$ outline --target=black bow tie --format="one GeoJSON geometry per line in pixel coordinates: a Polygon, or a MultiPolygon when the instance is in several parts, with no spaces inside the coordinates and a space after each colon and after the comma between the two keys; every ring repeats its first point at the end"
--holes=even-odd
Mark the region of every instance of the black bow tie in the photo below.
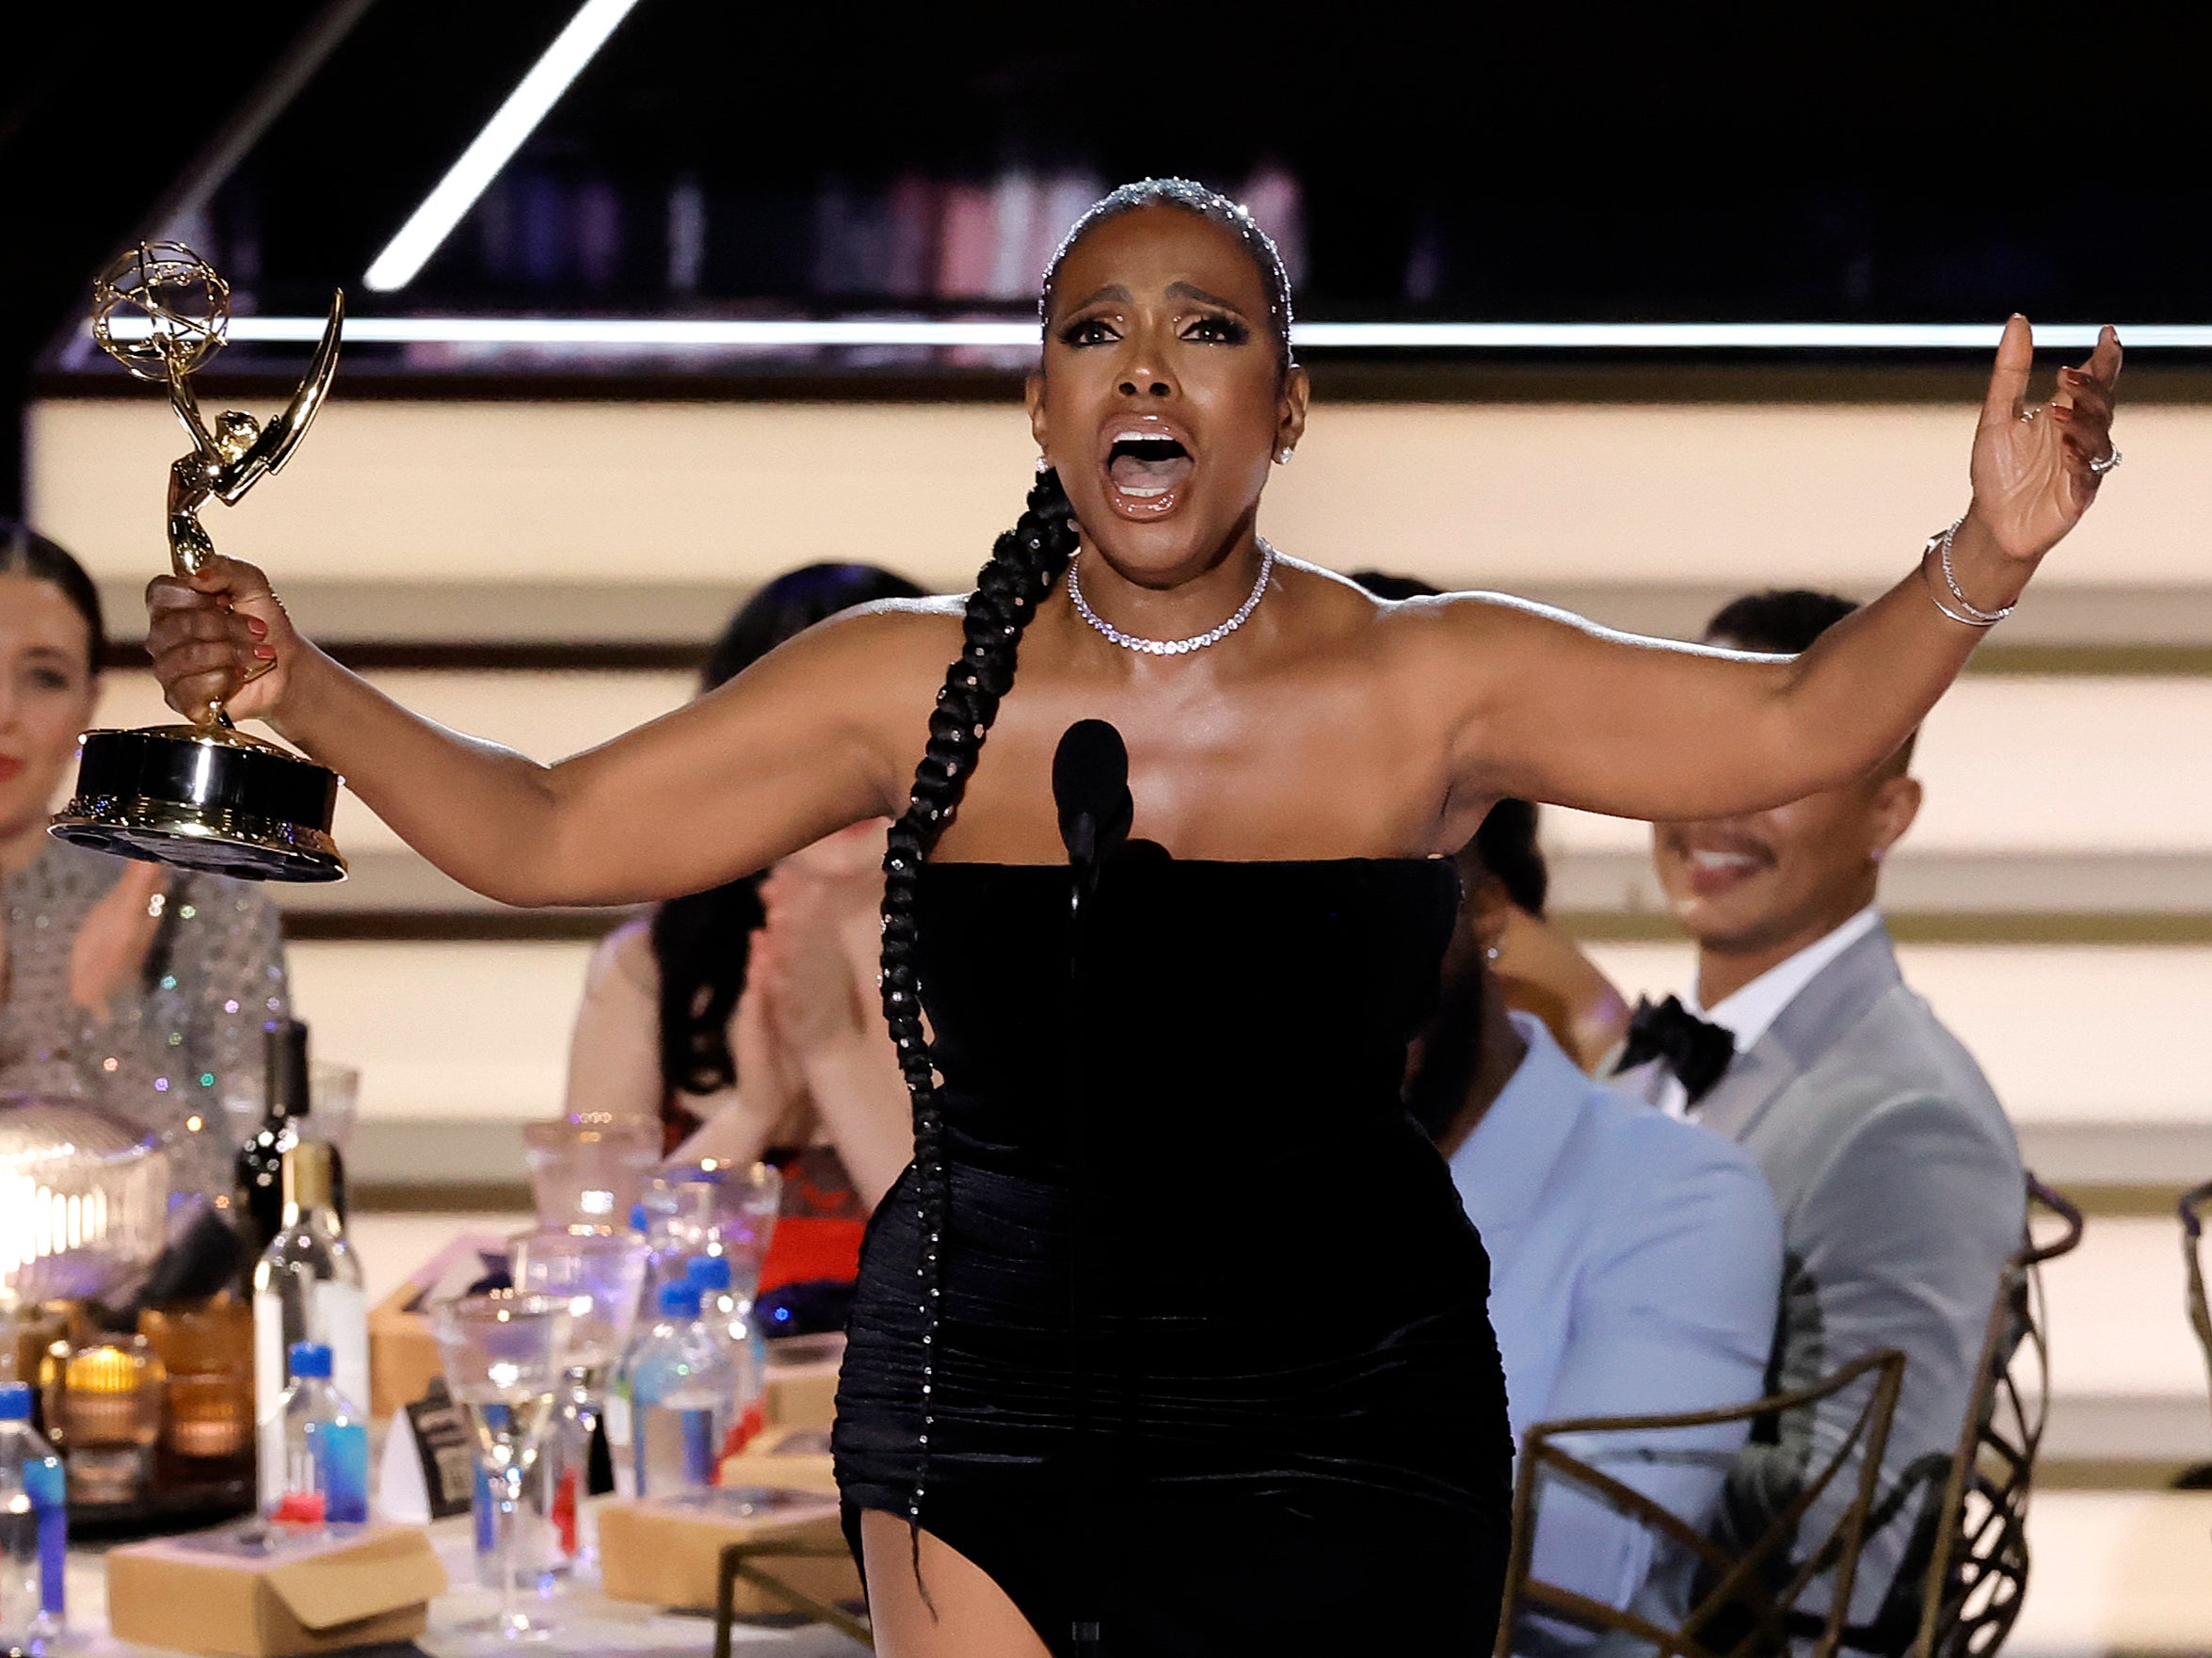
{"type": "Polygon", "coordinates": [[[1720,1081],[1735,1055],[1734,1037],[1727,1029],[1691,1015],[1674,995],[1657,1005],[1642,997],[1631,1016],[1624,1054],[1615,1068],[1615,1074],[1657,1058],[1683,1084],[1690,1104],[1693,1105],[1720,1081]]]}

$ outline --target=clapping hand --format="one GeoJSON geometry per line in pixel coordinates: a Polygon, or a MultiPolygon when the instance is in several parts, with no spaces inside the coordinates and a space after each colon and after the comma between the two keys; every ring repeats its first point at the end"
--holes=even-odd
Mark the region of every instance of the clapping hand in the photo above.
{"type": "Polygon", "coordinates": [[[2092,502],[2102,476],[2117,457],[2110,436],[2122,351],[2115,330],[2103,328],[2095,348],[2080,368],[2060,368],[2057,387],[2047,402],[2030,405],[2027,400],[2032,366],[2032,336],[2028,319],[2015,314],[2005,327],[1974,443],[1970,469],[1973,495],[1971,513],[2005,555],[2023,560],[2039,559],[2073,527],[2092,502]]]}
{"type": "Polygon", "coordinates": [[[143,973],[147,955],[159,929],[166,906],[168,872],[160,864],[135,861],[126,863],[114,887],[89,909],[72,944],[68,984],[72,1004],[102,1020],[109,1017],[118,997],[143,973]]]}
{"type": "Polygon", "coordinates": [[[881,1021],[874,1006],[874,953],[879,933],[880,876],[868,867],[855,877],[819,874],[787,860],[761,883],[768,922],[755,936],[747,980],[765,992],[774,1027],[786,1050],[798,1058],[878,1034],[881,1021]]]}

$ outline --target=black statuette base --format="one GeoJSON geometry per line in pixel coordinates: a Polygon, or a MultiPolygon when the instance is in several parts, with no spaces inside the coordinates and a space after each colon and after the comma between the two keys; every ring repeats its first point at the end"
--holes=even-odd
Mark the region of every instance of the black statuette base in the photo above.
{"type": "Polygon", "coordinates": [[[345,865],[329,832],[340,781],[334,773],[269,745],[188,726],[136,731],[99,731],[84,734],[76,793],[49,829],[58,838],[103,852],[240,878],[323,883],[345,878],[345,865]]]}

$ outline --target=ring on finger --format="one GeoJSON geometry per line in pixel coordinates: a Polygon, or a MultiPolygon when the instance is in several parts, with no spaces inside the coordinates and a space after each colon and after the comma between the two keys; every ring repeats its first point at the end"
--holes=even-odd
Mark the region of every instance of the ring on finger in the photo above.
{"type": "Polygon", "coordinates": [[[2022,421],[2032,422],[2042,411],[2042,406],[2031,406],[2025,410],[2021,417],[2022,421]]]}
{"type": "Polygon", "coordinates": [[[2102,459],[2093,459],[2088,462],[2090,473],[2100,477],[2115,469],[2121,464],[2122,455],[2116,444],[2110,446],[2108,453],[2102,459]]]}

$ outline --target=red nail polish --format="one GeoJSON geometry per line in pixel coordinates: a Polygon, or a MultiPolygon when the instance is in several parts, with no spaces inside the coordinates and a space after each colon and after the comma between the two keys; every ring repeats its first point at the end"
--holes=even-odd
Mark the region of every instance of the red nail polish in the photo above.
{"type": "Polygon", "coordinates": [[[267,623],[260,619],[248,617],[246,621],[249,631],[256,638],[264,637],[268,631],[267,623]]]}
{"type": "Polygon", "coordinates": [[[271,660],[275,659],[277,653],[272,646],[261,644],[254,647],[253,653],[257,658],[271,660]]]}

